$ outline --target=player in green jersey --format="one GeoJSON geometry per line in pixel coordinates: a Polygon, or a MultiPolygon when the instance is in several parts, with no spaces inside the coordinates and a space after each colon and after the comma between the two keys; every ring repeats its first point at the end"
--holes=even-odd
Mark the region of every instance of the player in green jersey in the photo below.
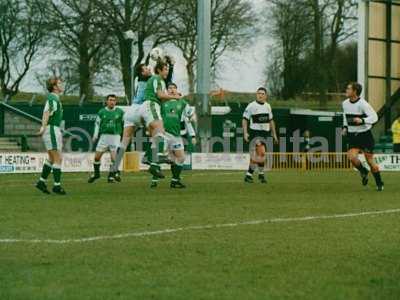
{"type": "MultiPolygon", "coordinates": [[[[161,109],[161,114],[165,130],[166,143],[171,163],[172,178],[170,186],[172,188],[185,188],[185,185],[181,181],[180,175],[183,169],[183,165],[185,160],[184,143],[181,135],[182,125],[184,123],[189,134],[194,140],[195,136],[194,129],[191,122],[194,115],[194,111],[184,99],[173,99],[163,103],[161,109]]],[[[177,90],[177,85],[171,82],[168,86],[168,91],[169,95],[177,98],[181,97],[177,90]]],[[[157,186],[158,178],[153,176],[151,187],[154,188],[157,186]]]]}
{"type": "MultiPolygon", "coordinates": [[[[116,107],[117,99],[116,95],[111,94],[106,97],[106,106],[99,111],[95,123],[95,128],[93,138],[94,144],[98,139],[94,160],[94,173],[87,182],[92,183],[100,178],[100,174],[101,158],[106,151],[110,152],[111,158],[111,167],[115,159],[117,149],[120,143],[123,126],[123,121],[124,111],[121,109],[116,107]]],[[[117,171],[114,175],[110,168],[110,173],[108,177],[108,182],[111,183],[115,181],[121,181],[117,171]]]]}
{"type": "MultiPolygon", "coordinates": [[[[126,151],[126,150],[131,143],[137,129],[143,127],[144,121],[142,115],[142,105],[145,100],[147,81],[153,76],[149,66],[140,63],[136,69],[136,73],[138,80],[135,96],[130,107],[125,110],[124,119],[124,128],[121,142],[118,148],[115,160],[111,170],[115,175],[126,151]]],[[[164,81],[167,83],[172,81],[174,64],[174,59],[170,56],[166,56],[165,59],[169,66],[169,72],[167,77],[164,81]]],[[[146,159],[145,163],[147,163],[150,155],[145,155],[146,159]]],[[[146,153],[151,152],[150,148],[146,149],[146,153]]],[[[148,146],[146,142],[145,146],[148,146]]]]}
{"type": "Polygon", "coordinates": [[[169,67],[167,63],[159,61],[155,67],[155,74],[147,82],[145,93],[145,100],[141,107],[141,116],[151,136],[151,146],[152,152],[149,158],[150,162],[150,168],[149,170],[152,175],[157,178],[165,178],[161,171],[160,165],[161,159],[165,154],[166,149],[165,146],[165,132],[161,114],[161,104],[165,101],[182,98],[179,96],[175,96],[169,95],[166,89],[165,79],[167,79],[169,72],[169,67]]]}
{"type": "Polygon", "coordinates": [[[42,118],[42,125],[38,134],[42,136],[48,155],[48,159],[45,161],[40,178],[36,185],[39,190],[46,194],[51,194],[46,185],[46,181],[52,171],[54,178],[54,186],[52,190],[55,194],[64,195],[66,194],[65,190],[61,187],[61,178],[62,170],[61,172],[62,158],[62,127],[64,126],[63,117],[63,110],[59,95],[63,92],[62,81],[58,78],[50,78],[46,83],[47,88],[49,93],[47,99],[42,118]]]}

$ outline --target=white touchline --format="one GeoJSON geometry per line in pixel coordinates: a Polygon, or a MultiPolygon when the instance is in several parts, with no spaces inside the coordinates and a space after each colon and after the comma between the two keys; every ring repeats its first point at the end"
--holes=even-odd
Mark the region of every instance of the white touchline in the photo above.
{"type": "Polygon", "coordinates": [[[340,214],[298,217],[284,218],[275,218],[269,219],[248,221],[233,223],[201,225],[151,231],[134,232],[130,233],[81,238],[57,240],[53,239],[0,239],[0,244],[12,243],[53,244],[63,244],[82,243],[105,240],[122,239],[132,237],[140,237],[157,235],[161,235],[180,232],[182,231],[201,230],[223,228],[229,228],[247,225],[257,225],[269,223],[301,222],[306,221],[330,219],[351,218],[363,216],[390,214],[400,213],[400,209],[389,209],[391,210],[374,211],[340,214]]]}

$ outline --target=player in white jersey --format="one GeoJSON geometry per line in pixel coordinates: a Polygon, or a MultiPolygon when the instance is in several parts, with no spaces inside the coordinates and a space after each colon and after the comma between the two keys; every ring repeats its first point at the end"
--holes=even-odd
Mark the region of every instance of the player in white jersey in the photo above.
{"type": "Polygon", "coordinates": [[[130,107],[127,108],[124,114],[124,128],[121,142],[118,148],[115,160],[110,170],[110,176],[115,177],[125,152],[132,140],[132,138],[138,128],[143,127],[143,120],[141,116],[141,105],[133,103],[130,107]]]}
{"type": "Polygon", "coordinates": [[[348,99],[344,101],[342,105],[343,109],[343,135],[347,135],[348,139],[348,157],[355,168],[359,169],[362,179],[362,183],[365,187],[368,183],[368,175],[369,171],[363,166],[358,157],[359,153],[363,153],[375,179],[378,191],[383,191],[384,187],[379,168],[379,166],[374,162],[373,151],[375,144],[371,129],[374,124],[379,120],[376,112],[366,100],[361,97],[362,87],[359,83],[350,83],[347,88],[346,93],[348,99]]]}
{"type": "Polygon", "coordinates": [[[244,181],[248,183],[253,183],[253,175],[258,166],[259,174],[258,172],[260,183],[267,183],[264,172],[266,157],[266,147],[273,142],[277,143],[278,141],[272,110],[270,105],[267,101],[268,97],[266,89],[262,87],[257,90],[257,100],[250,103],[244,111],[242,125],[244,133],[244,138],[247,143],[249,143],[250,161],[249,168],[244,181]]]}

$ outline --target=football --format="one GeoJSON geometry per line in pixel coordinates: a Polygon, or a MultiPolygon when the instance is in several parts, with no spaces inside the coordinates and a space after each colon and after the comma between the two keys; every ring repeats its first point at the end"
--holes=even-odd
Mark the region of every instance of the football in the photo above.
{"type": "Polygon", "coordinates": [[[157,47],[155,48],[153,48],[150,53],[150,57],[152,60],[157,61],[164,58],[164,52],[161,48],[157,47]]]}

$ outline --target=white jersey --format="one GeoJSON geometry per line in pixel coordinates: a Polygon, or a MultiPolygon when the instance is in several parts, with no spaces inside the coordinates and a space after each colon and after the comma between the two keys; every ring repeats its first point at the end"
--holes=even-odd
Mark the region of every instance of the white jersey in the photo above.
{"type": "Polygon", "coordinates": [[[349,133],[360,133],[365,132],[371,129],[374,124],[378,121],[378,115],[372,107],[366,100],[362,98],[358,98],[357,100],[353,102],[348,99],[344,101],[342,105],[343,109],[343,125],[347,128],[349,133]],[[358,125],[353,122],[353,118],[359,118],[363,120],[363,123],[358,125]]]}
{"type": "Polygon", "coordinates": [[[252,130],[265,131],[269,132],[271,129],[270,123],[273,119],[273,115],[271,107],[269,103],[262,103],[254,101],[247,106],[243,115],[243,118],[250,122],[249,128],[252,130]]]}
{"type": "Polygon", "coordinates": [[[124,127],[132,127],[132,126],[137,128],[143,126],[143,120],[141,116],[141,109],[142,105],[137,104],[133,103],[129,108],[128,106],[125,110],[124,117],[124,127]]]}

